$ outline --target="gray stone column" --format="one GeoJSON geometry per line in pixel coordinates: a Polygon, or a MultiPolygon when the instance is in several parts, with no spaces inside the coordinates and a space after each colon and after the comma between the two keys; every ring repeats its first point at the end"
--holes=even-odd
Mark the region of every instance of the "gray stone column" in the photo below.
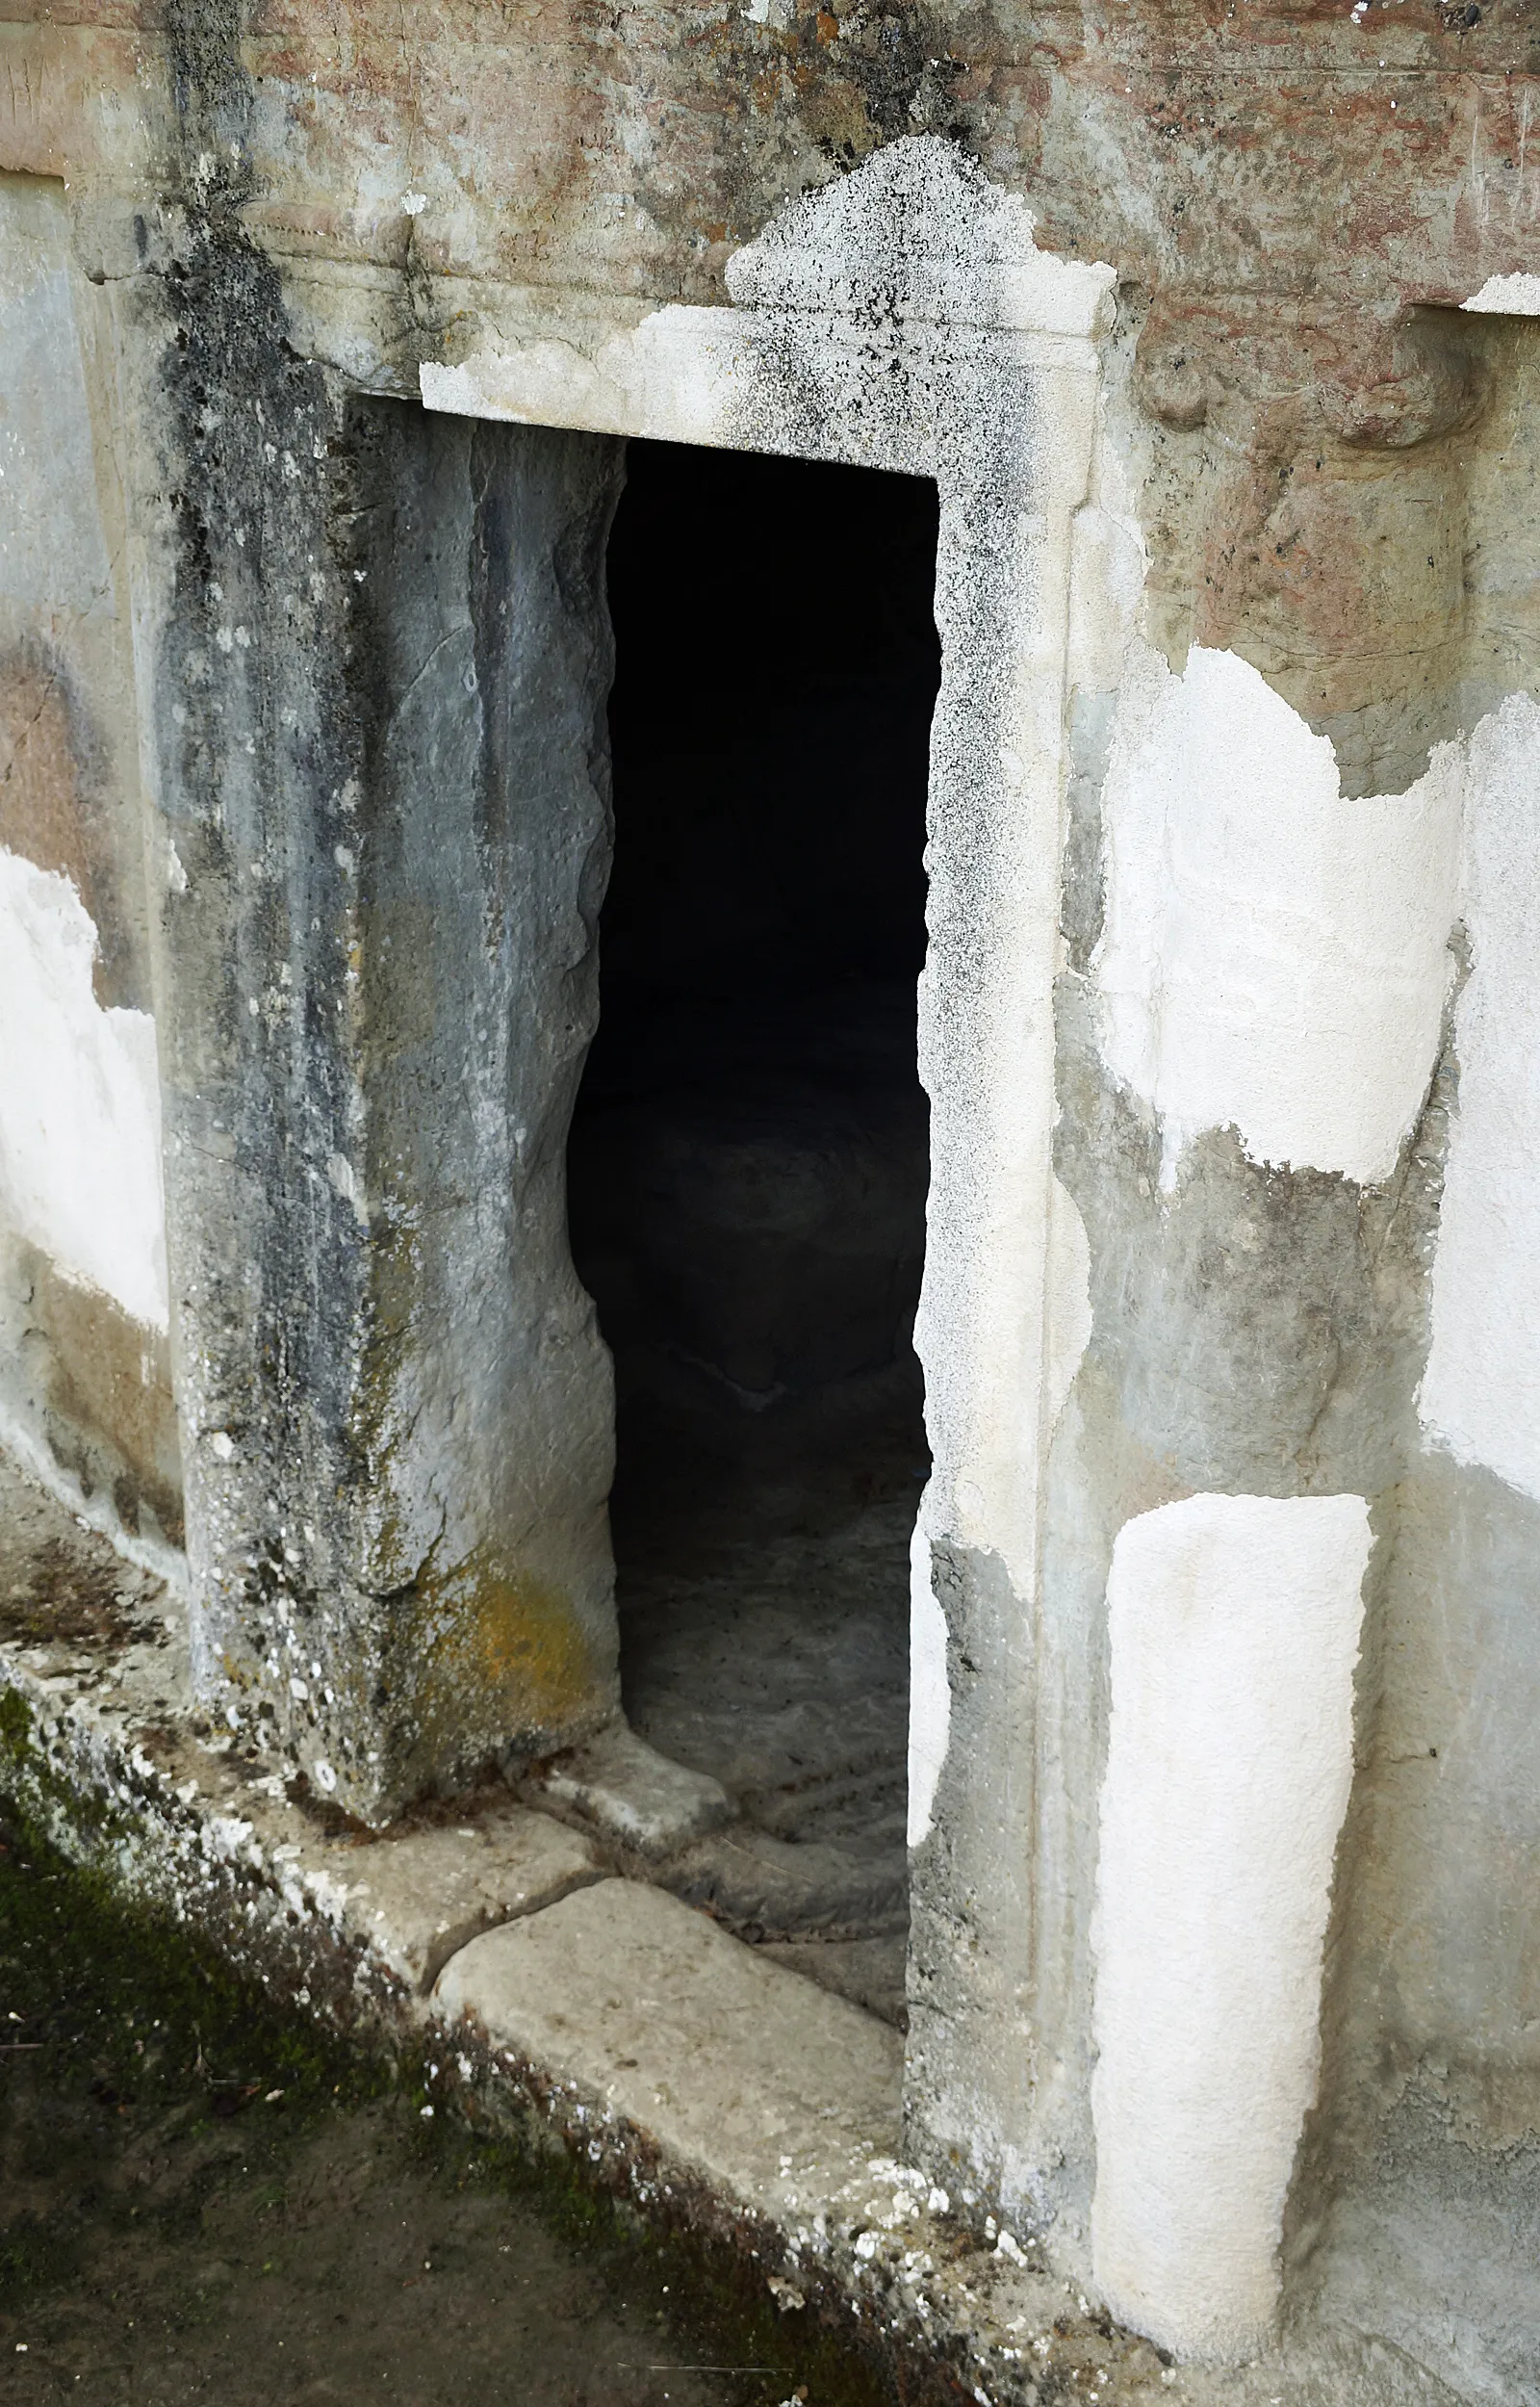
{"type": "Polygon", "coordinates": [[[184,245],[164,354],[158,597],[141,608],[141,676],[155,698],[163,904],[160,999],[174,1331],[187,1478],[196,1683],[214,1710],[290,1751],[317,1789],[375,1825],[423,1790],[463,1782],[499,1759],[569,1742],[615,1709],[616,1647],[605,1507],[613,1453],[609,1362],[566,1247],[565,1131],[597,1004],[594,930],[610,853],[603,704],[611,666],[602,564],[622,453],[605,438],[446,423],[398,403],[358,401],[288,349],[275,276],[229,222],[212,219],[184,245]]]}

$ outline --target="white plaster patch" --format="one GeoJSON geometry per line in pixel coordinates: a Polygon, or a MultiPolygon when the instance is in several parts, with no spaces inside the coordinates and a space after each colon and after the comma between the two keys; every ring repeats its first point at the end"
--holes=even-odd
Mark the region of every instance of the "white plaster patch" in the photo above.
{"type": "Polygon", "coordinates": [[[1038,250],[1026,202],[985,177],[941,138],[917,135],[885,146],[858,170],[800,197],[732,259],[726,272],[732,309],[673,305],[648,312],[621,332],[574,309],[565,324],[551,323],[551,297],[542,297],[541,322],[501,324],[456,364],[424,362],[419,373],[422,399],[433,410],[710,445],[726,444],[877,458],[889,432],[864,394],[858,354],[875,339],[888,349],[907,326],[984,329],[1049,345],[1055,357],[1108,331],[1114,313],[1115,270],[1038,250]],[[817,329],[816,375],[827,387],[824,411],[804,403],[789,442],[765,415],[785,405],[762,341],[793,321],[817,329]]]}
{"type": "Polygon", "coordinates": [[[738,307],[798,310],[843,319],[995,327],[1086,338],[1109,329],[1116,272],[1108,265],[1068,260],[1036,247],[1034,216],[1022,197],[970,169],[954,144],[935,136],[916,136],[884,146],[859,171],[798,197],[728,263],[725,280],[738,307]]]}
{"type": "Polygon", "coordinates": [[[1523,316],[1540,315],[1540,275],[1528,272],[1490,276],[1477,292],[1460,304],[1464,311],[1523,316]]]}
{"type": "Polygon", "coordinates": [[[651,313],[629,331],[608,334],[590,349],[580,339],[544,333],[529,342],[489,345],[455,366],[423,363],[419,382],[425,407],[452,414],[616,432],[710,446],[728,441],[727,420],[735,390],[748,375],[741,324],[731,310],[670,306],[651,313]]]}
{"type": "Polygon", "coordinates": [[[1194,648],[1179,678],[1148,650],[1135,656],[1121,700],[1104,796],[1108,907],[1094,966],[1107,1067],[1159,1114],[1168,1184],[1183,1145],[1201,1130],[1233,1126],[1253,1160],[1339,1173],[1366,1183],[1387,1178],[1427,1093],[1451,971],[1448,941],[1456,907],[1462,763],[1457,746],[1440,746],[1425,776],[1402,796],[1344,800],[1333,751],[1249,664],[1229,653],[1194,648]]]}
{"type": "Polygon", "coordinates": [[[1481,1463],[1531,1497],[1540,1498],[1540,976],[1535,936],[1540,926],[1540,710],[1528,696],[1515,694],[1476,729],[1468,748],[1463,913],[1471,949],[1472,971],[1455,1010],[1454,1039],[1459,1074],[1457,1108],[1452,1121],[1433,1275],[1430,1353],[1419,1399],[1422,1420],[1431,1436],[1463,1463],[1481,1463]]]}
{"type": "Polygon", "coordinates": [[[14,1229],[47,1254],[66,1276],[101,1289],[136,1319],[164,1333],[168,1317],[162,1174],[159,1082],[153,1020],[138,1011],[99,1006],[90,984],[97,933],[70,880],[0,848],[0,1213],[14,1229]]]}
{"type": "Polygon", "coordinates": [[[1109,1579],[1111,1716],[1093,1924],[1096,2178],[1091,2219],[1094,2275],[1115,2314],[1182,2355],[1223,2359],[1248,2354],[1265,2340],[1276,2312],[1282,2218],[1294,2158],[1318,2074],[1321,1966],[1333,1858],[1351,1781],[1351,1693],[1371,1538],[1366,1502],[1356,1495],[1286,1499],[1201,1494],[1135,1517],[1117,1534],[1109,1579]]]}
{"type": "Polygon", "coordinates": [[[911,1849],[921,1845],[932,1829],[936,1793],[948,1751],[950,1732],[950,1691],[947,1665],[947,1626],[944,1613],[934,1592],[930,1538],[921,1514],[911,1541],[911,1679],[908,1774],[908,1844],[911,1849]]]}

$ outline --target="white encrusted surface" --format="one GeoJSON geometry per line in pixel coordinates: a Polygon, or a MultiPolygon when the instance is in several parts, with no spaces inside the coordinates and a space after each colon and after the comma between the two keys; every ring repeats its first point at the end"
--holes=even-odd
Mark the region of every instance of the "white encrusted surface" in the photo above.
{"type": "Polygon", "coordinates": [[[1159,1115],[1168,1182],[1186,1142],[1205,1129],[1233,1126],[1253,1160],[1385,1180],[1426,1096],[1453,967],[1447,945],[1456,913],[1462,764],[1455,747],[1441,747],[1424,776],[1405,794],[1345,800],[1332,746],[1236,654],[1194,647],[1180,678],[1150,653],[1135,659],[1122,696],[1105,794],[1108,864],[1106,925],[1094,959],[1106,1065],[1159,1115]]]}
{"type": "Polygon", "coordinates": [[[168,1315],[159,1076],[154,1022],[146,1012],[100,1005],[91,986],[98,933],[70,879],[0,847],[0,1211],[5,1222],[48,1254],[67,1280],[100,1289],[146,1328],[165,1333],[168,1315]]]}
{"type": "Polygon", "coordinates": [[[1540,991],[1535,980],[1535,933],[1540,903],[1540,712],[1527,695],[1514,695],[1481,722],[1468,742],[1463,909],[1472,971],[1456,1008],[1454,1035],[1459,1077],[1434,1264],[1431,1346],[1420,1396],[1420,1415],[1430,1436],[1463,1463],[1481,1463],[1529,1497],[1540,1498],[1540,991]]]}

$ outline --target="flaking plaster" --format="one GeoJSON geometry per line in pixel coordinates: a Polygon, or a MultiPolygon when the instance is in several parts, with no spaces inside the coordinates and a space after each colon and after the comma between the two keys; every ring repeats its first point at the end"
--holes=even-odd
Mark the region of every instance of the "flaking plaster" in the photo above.
{"type": "Polygon", "coordinates": [[[1448,946],[1456,909],[1463,762],[1457,745],[1441,746],[1424,777],[1405,794],[1345,800],[1331,746],[1244,660],[1194,646],[1180,676],[1141,647],[1122,688],[1104,797],[1107,919],[1093,961],[1106,1066],[1158,1115],[1163,1134],[1163,1184],[1173,1183],[1183,1148],[1204,1129],[1234,1126],[1253,1160],[1342,1174],[1366,1184],[1388,1178],[1426,1095],[1453,966],[1448,946]]]}
{"type": "Polygon", "coordinates": [[[1490,275],[1478,290],[1460,304],[1464,311],[1476,313],[1525,316],[1540,315],[1540,274],[1526,272],[1490,275]]]}
{"type": "Polygon", "coordinates": [[[12,1229],[39,1247],[69,1279],[99,1288],[146,1328],[165,1333],[168,1315],[161,1152],[160,1097],[154,1023],[148,1013],[98,1004],[91,983],[97,933],[70,880],[0,848],[0,1208],[12,1229]]]}

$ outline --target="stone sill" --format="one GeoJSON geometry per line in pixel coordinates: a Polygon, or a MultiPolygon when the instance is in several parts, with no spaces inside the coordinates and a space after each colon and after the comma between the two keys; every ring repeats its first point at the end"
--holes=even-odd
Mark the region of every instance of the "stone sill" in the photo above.
{"type": "Polygon", "coordinates": [[[569,2153],[585,2179],[653,2220],[754,2258],[785,2312],[833,2312],[852,2344],[888,2368],[906,2398],[972,2398],[992,2407],[1185,2399],[1199,2407],[1303,2407],[1306,2399],[1428,2406],[1450,2394],[1416,2368],[1357,2348],[1217,2372],[1164,2367],[1150,2344],[1116,2328],[1012,2236],[968,2229],[923,2175],[901,2162],[902,2040],[886,2025],[744,1944],[650,1881],[620,1876],[596,1839],[495,1789],[429,1809],[377,1837],[305,1799],[284,1768],[209,1731],[189,1693],[185,1619],[176,1600],[0,1456],[0,1782],[64,1855],[105,1876],[125,1900],[192,1927],[281,2000],[367,2043],[421,2057],[443,2109],[569,2153]],[[3,1634],[45,1547],[52,1596],[75,1575],[82,1595],[116,1596],[116,1627],[105,1635],[39,1644],[3,1634]]]}

